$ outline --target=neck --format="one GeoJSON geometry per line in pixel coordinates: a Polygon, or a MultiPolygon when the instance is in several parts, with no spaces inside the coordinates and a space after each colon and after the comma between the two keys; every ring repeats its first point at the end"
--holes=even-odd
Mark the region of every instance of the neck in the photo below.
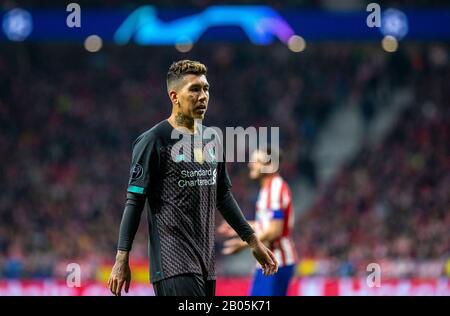
{"type": "Polygon", "coordinates": [[[267,175],[262,177],[261,179],[260,177],[260,183],[261,187],[265,187],[269,183],[272,178],[276,176],[276,173],[272,173],[274,174],[267,174],[267,175]]]}
{"type": "Polygon", "coordinates": [[[172,112],[171,116],[169,117],[168,122],[175,128],[184,128],[188,130],[189,132],[194,133],[196,132],[196,128],[194,119],[181,113],[182,112],[172,112]]]}

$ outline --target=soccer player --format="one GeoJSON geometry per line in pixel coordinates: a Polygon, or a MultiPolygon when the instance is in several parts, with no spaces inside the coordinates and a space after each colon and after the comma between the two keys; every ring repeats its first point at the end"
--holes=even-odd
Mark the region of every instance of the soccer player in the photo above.
{"type": "MultiPolygon", "coordinates": [[[[265,149],[259,149],[254,152],[251,160],[248,165],[249,169],[249,177],[254,180],[258,180],[261,186],[256,204],[256,220],[248,222],[256,230],[257,238],[267,244],[274,254],[279,264],[279,269],[277,274],[267,277],[263,277],[263,271],[258,264],[255,272],[250,292],[250,296],[286,296],[289,284],[294,273],[297,256],[292,238],[290,237],[290,233],[293,223],[294,217],[291,193],[289,186],[282,178],[277,171],[279,163],[281,159],[279,152],[271,149],[270,146],[265,149]],[[278,159],[273,158],[277,155],[278,159]]],[[[248,246],[238,238],[232,238],[224,242],[223,253],[227,255],[237,253],[248,246]]],[[[219,233],[229,237],[235,236],[235,233],[229,225],[225,223],[218,228],[219,233]]]]}
{"type": "MultiPolygon", "coordinates": [[[[123,287],[127,293],[132,279],[128,259],[144,205],[147,201],[147,213],[149,237],[150,274],[156,296],[215,296],[215,270],[214,253],[215,209],[219,210],[223,217],[252,250],[255,257],[262,266],[265,274],[270,275],[276,273],[278,267],[274,255],[256,236],[253,230],[244,217],[230,190],[231,186],[224,160],[217,157],[213,148],[204,151],[206,145],[210,144],[211,139],[203,139],[201,132],[203,125],[196,123],[204,118],[209,103],[209,84],[206,77],[207,67],[197,61],[183,60],[171,64],[167,76],[167,91],[172,104],[172,112],[169,118],[159,123],[138,137],[133,144],[131,168],[127,197],[119,231],[118,249],[115,262],[108,283],[109,288],[114,295],[120,296],[123,287]],[[173,154],[175,145],[183,149],[173,154]]],[[[213,141],[219,141],[217,136],[213,141]]]]}

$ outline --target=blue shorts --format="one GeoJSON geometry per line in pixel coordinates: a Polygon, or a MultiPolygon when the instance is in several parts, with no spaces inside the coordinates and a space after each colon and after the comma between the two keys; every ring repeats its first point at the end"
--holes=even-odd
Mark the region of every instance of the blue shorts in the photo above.
{"type": "Polygon", "coordinates": [[[262,269],[257,269],[255,272],[252,285],[250,292],[250,296],[286,296],[289,284],[294,272],[295,265],[290,265],[288,266],[280,267],[277,273],[273,275],[269,276],[264,276],[262,273],[262,269]]]}

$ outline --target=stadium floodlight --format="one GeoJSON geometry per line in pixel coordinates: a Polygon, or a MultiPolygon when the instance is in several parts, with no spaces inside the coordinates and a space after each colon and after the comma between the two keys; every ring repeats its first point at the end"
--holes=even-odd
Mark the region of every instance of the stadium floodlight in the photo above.
{"type": "Polygon", "coordinates": [[[385,36],[392,36],[399,40],[406,36],[409,30],[408,18],[405,13],[399,10],[390,8],[384,11],[382,15],[381,21],[381,25],[380,32],[385,36]]]}
{"type": "Polygon", "coordinates": [[[8,39],[12,41],[22,41],[26,39],[31,33],[33,29],[33,23],[31,14],[27,11],[19,8],[15,8],[15,9],[8,11],[3,18],[3,30],[8,39]]]}

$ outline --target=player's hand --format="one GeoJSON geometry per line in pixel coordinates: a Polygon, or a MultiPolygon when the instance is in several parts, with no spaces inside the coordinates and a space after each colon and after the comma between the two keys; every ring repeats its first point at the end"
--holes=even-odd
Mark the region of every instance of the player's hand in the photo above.
{"type": "Polygon", "coordinates": [[[252,250],[253,255],[261,266],[263,270],[263,274],[267,276],[277,273],[278,269],[278,263],[274,255],[259,239],[255,237],[249,244],[252,250]]]}
{"type": "Polygon", "coordinates": [[[112,269],[108,282],[108,286],[112,293],[116,296],[121,296],[121,293],[123,286],[126,293],[128,293],[131,281],[131,271],[128,262],[128,255],[125,256],[119,252],[116,258],[116,261],[112,269]]]}
{"type": "Polygon", "coordinates": [[[223,254],[225,255],[229,255],[234,254],[247,247],[248,245],[247,243],[243,241],[238,237],[239,238],[233,238],[225,241],[224,243],[224,247],[222,251],[223,254]]]}
{"type": "Polygon", "coordinates": [[[233,228],[226,222],[225,221],[218,227],[217,232],[221,235],[229,238],[232,237],[236,237],[237,235],[237,234],[233,228]]]}

